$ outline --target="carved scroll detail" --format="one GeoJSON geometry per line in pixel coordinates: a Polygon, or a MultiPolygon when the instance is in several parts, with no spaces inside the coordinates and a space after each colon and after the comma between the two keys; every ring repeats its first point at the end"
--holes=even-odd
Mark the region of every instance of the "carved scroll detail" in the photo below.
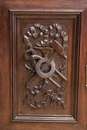
{"type": "Polygon", "coordinates": [[[24,35],[25,51],[24,58],[29,62],[29,66],[28,64],[25,64],[25,67],[27,70],[32,72],[31,80],[26,84],[26,89],[28,93],[26,95],[23,101],[24,101],[24,104],[30,107],[35,109],[38,108],[49,108],[49,107],[53,108],[54,106],[58,107],[61,106],[64,108],[65,101],[64,96],[67,79],[67,51],[68,33],[67,28],[63,25],[58,24],[46,25],[37,24],[31,25],[28,32],[24,35]],[[60,59],[58,65],[57,64],[55,60],[58,55],[60,59]],[[50,86],[51,82],[55,87],[50,86]],[[64,75],[63,72],[63,71],[65,71],[64,75]],[[58,79],[58,83],[57,80],[54,79],[58,79]],[[49,87],[46,86],[48,85],[49,87]]]}

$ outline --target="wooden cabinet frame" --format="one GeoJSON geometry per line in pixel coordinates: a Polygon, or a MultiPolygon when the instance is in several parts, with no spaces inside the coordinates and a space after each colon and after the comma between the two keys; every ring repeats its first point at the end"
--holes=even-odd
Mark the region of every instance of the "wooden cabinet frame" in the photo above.
{"type": "Polygon", "coordinates": [[[65,5],[63,5],[64,0],[60,1],[56,1],[52,2],[46,1],[43,2],[42,0],[43,6],[39,0],[35,2],[31,1],[24,1],[26,2],[21,1],[17,2],[13,0],[2,0],[2,2],[0,2],[0,44],[1,42],[0,51],[0,56],[1,54],[0,63],[0,130],[22,130],[26,129],[37,130],[50,130],[54,129],[54,130],[58,129],[63,130],[63,129],[68,130],[83,130],[87,129],[87,103],[86,82],[86,78],[85,74],[86,69],[85,68],[86,64],[87,46],[87,14],[87,2],[83,1],[78,2],[75,0],[73,2],[65,3],[65,5]],[[51,18],[50,14],[53,15],[53,18],[58,17],[56,18],[68,20],[70,19],[73,20],[74,26],[74,28],[73,35],[75,39],[73,40],[74,44],[73,57],[74,55],[73,62],[75,63],[74,66],[73,78],[72,79],[74,78],[74,89],[71,98],[72,101],[74,97],[73,107],[72,105],[70,106],[74,108],[72,110],[71,108],[72,114],[73,115],[65,116],[47,116],[49,117],[41,116],[39,114],[39,117],[35,115],[34,117],[26,115],[18,115],[17,110],[18,112],[16,105],[17,101],[16,96],[17,92],[16,83],[17,78],[15,78],[16,72],[16,68],[15,63],[16,51],[15,53],[16,48],[15,44],[17,35],[16,34],[17,24],[17,20],[25,19],[29,19],[29,14],[32,14],[32,17],[43,17],[43,13],[45,18],[47,15],[51,18]],[[49,5],[50,2],[50,7],[49,5]],[[17,113],[16,115],[14,114],[17,113]]]}

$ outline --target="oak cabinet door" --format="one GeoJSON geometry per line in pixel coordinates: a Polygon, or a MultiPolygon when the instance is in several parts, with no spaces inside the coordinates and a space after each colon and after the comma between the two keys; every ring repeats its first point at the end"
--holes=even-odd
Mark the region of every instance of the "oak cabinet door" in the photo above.
{"type": "Polygon", "coordinates": [[[86,47],[87,31],[87,2],[83,1],[77,2],[76,0],[64,4],[63,5],[64,1],[44,1],[40,2],[39,0],[34,2],[32,1],[21,1],[7,0],[3,0],[0,4],[0,37],[1,45],[0,52],[1,56],[0,65],[1,70],[0,79],[0,116],[0,130],[54,130],[58,129],[63,130],[83,130],[87,129],[87,107],[86,78],[86,64],[87,60],[86,57],[87,51],[86,47]]]}

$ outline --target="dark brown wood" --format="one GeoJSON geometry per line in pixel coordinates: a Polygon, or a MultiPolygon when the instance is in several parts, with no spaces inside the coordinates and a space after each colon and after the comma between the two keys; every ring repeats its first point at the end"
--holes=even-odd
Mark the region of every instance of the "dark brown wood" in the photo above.
{"type": "MultiPolygon", "coordinates": [[[[75,39],[75,41],[72,40],[74,36],[73,33],[73,28],[76,26],[75,30],[79,30],[77,28],[77,19],[79,22],[80,13],[76,12],[72,14],[72,12],[70,18],[67,11],[67,16],[65,16],[66,13],[62,14],[57,12],[45,12],[47,13],[41,12],[42,13],[36,12],[32,12],[31,10],[32,15],[28,16],[28,11],[24,12],[19,11],[15,12],[16,11],[11,11],[11,21],[13,30],[11,30],[11,34],[13,34],[12,40],[12,47],[13,57],[11,57],[13,64],[13,72],[12,76],[13,84],[12,86],[13,92],[12,91],[13,97],[13,121],[20,121],[18,120],[25,121],[23,120],[30,121],[35,122],[35,121],[39,122],[48,121],[66,122],[64,121],[66,120],[70,122],[76,122],[75,118],[76,120],[76,115],[75,112],[77,108],[74,104],[73,99],[77,100],[77,95],[73,95],[74,91],[76,90],[77,86],[74,87],[75,82],[79,79],[73,78],[77,73],[78,68],[73,67],[78,65],[78,60],[76,59],[77,62],[73,62],[75,61],[76,53],[79,52],[78,48],[75,44],[76,40],[77,40],[78,43],[78,39],[75,39]],[[40,29],[39,31],[43,29],[43,31],[44,31],[43,27],[48,28],[48,26],[59,26],[61,25],[62,29],[60,31],[59,35],[64,35],[64,39],[68,34],[68,31],[70,31],[69,36],[72,38],[68,40],[63,42],[61,42],[60,36],[58,41],[56,41],[54,37],[56,32],[52,32],[54,36],[52,37],[50,41],[54,42],[52,43],[48,43],[46,48],[46,43],[42,44],[43,40],[43,37],[42,39],[35,42],[35,39],[30,29],[36,27],[34,26],[38,26],[40,29]],[[51,52],[51,56],[47,56],[50,57],[47,61],[49,61],[51,57],[53,57],[55,66],[56,67],[52,68],[57,70],[58,74],[60,74],[64,77],[65,81],[61,80],[64,79],[58,76],[54,77],[53,76],[52,77],[53,73],[49,76],[48,74],[43,75],[43,73],[41,74],[38,66],[39,66],[40,62],[46,59],[45,57],[46,49],[47,49],[49,48],[56,52],[51,52]],[[56,94],[57,94],[56,91],[60,92],[64,95],[62,91],[61,88],[58,91],[56,87],[61,87],[61,83],[63,83],[63,87],[65,87],[65,91],[66,91],[73,94],[69,94],[70,99],[69,97],[68,99],[68,92],[66,96],[66,93],[64,99],[67,102],[65,103],[66,107],[64,110],[61,106],[65,107],[61,102],[66,102],[62,100],[62,97],[60,101],[59,109],[57,109],[55,104],[55,112],[54,114],[54,110],[46,109],[49,105],[51,101],[53,98],[51,100],[51,95],[56,94]],[[37,95],[35,91],[37,89],[34,87],[38,85],[38,82],[40,86],[43,86],[43,92],[42,89],[38,90],[38,93],[41,91],[42,95],[39,94],[37,95]],[[44,104],[45,109],[40,109],[37,106],[36,102],[39,102],[38,106],[40,107],[41,103],[40,99],[41,97],[43,102],[45,102],[45,106],[44,104]],[[61,49],[58,48],[60,47],[64,49],[63,45],[67,45],[68,49],[68,51],[61,53],[61,49]],[[40,84],[41,80],[44,82],[44,78],[46,78],[48,85],[44,83],[45,85],[40,84]],[[31,70],[27,72],[25,71],[26,67],[27,66],[24,67],[25,63],[30,69],[31,67],[31,70]],[[33,58],[37,60],[38,58],[40,59],[34,67],[35,60],[33,64],[33,58]],[[35,77],[33,74],[33,79],[31,76],[32,68],[35,74],[36,72],[35,77]],[[56,24],[53,24],[54,22],[52,21],[58,21],[61,24],[56,24]],[[41,24],[37,24],[34,19],[38,17],[37,22],[41,23],[41,24]],[[47,101],[45,101],[47,97],[46,92],[49,96],[47,101]],[[45,93],[46,98],[42,98],[44,96],[41,96],[45,93]],[[66,68],[65,72],[63,72],[62,68],[66,68]],[[38,108],[38,109],[33,110],[30,108],[38,108]],[[27,120],[26,120],[26,116],[21,113],[23,113],[27,115],[27,120]],[[56,53],[57,53],[56,57],[52,56],[56,53]],[[67,64],[66,59],[68,59],[68,63],[67,64]],[[42,116],[39,114],[43,113],[43,115],[42,116]],[[66,26],[68,28],[66,28],[62,26],[66,26]],[[39,48],[41,52],[38,52],[39,48]],[[73,60],[70,60],[72,56],[73,60]],[[30,63],[30,60],[32,60],[32,63],[30,63]],[[67,78],[68,80],[67,84],[66,85],[67,78]],[[27,107],[24,107],[26,103],[27,107]],[[28,114],[32,114],[29,117],[28,114]],[[71,115],[75,115],[75,117],[71,117],[73,116],[71,115]],[[21,60],[21,66],[20,63],[20,58],[21,60]],[[23,102],[23,97],[24,99],[24,105],[23,102]],[[48,24],[48,19],[50,24],[48,24]],[[65,61],[65,66],[63,65],[64,63],[65,61]],[[23,80],[21,82],[21,79],[25,79],[23,80]],[[49,86],[50,85],[54,86],[53,87],[49,86]],[[17,41],[17,44],[14,43],[17,41]],[[72,109],[70,108],[71,106],[72,105],[72,109]],[[59,115],[62,114],[62,117],[59,115]],[[41,54],[43,51],[43,55],[41,54]],[[48,90],[50,91],[52,92],[48,92],[48,90]],[[38,50],[37,49],[36,47],[38,47],[38,50]],[[31,23],[33,22],[34,24],[31,23]],[[17,37],[16,35],[17,32],[17,37]],[[77,48],[76,50],[74,49],[77,48]],[[72,69],[71,67],[72,64],[72,69]],[[75,106],[74,108],[73,105],[75,106]],[[50,114],[49,116],[47,115],[50,114]]],[[[76,32],[77,38],[78,36],[78,31],[75,31],[76,32]]]]}
{"type": "Polygon", "coordinates": [[[78,0],[71,1],[57,0],[51,1],[47,0],[41,1],[40,0],[34,1],[26,1],[2,0],[0,3],[0,130],[23,130],[27,129],[32,130],[54,130],[58,129],[63,130],[83,130],[87,129],[87,94],[85,84],[86,84],[85,69],[87,58],[87,23],[87,2],[84,0],[76,1],[78,0]],[[60,27],[64,28],[62,31],[56,30],[60,27]],[[61,87],[62,82],[65,88],[61,87]],[[44,86],[44,80],[47,83],[44,86]],[[39,26],[37,30],[36,26],[39,26]],[[41,64],[45,62],[45,65],[41,64]],[[46,98],[43,98],[45,94],[46,98]],[[31,58],[33,60],[30,62],[31,58]]]}

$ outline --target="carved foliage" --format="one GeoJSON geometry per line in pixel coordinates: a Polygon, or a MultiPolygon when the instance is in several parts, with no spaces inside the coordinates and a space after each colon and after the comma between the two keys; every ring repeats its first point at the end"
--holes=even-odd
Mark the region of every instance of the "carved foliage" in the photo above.
{"type": "Polygon", "coordinates": [[[25,105],[27,105],[27,106],[35,109],[38,108],[56,108],[60,106],[61,106],[64,108],[65,101],[64,97],[65,93],[65,89],[67,81],[67,51],[68,33],[67,28],[63,25],[58,24],[58,23],[50,25],[42,25],[37,23],[31,26],[24,36],[25,49],[25,53],[24,56],[28,64],[25,63],[25,66],[26,70],[31,72],[31,79],[26,85],[27,94],[25,96],[24,100],[23,100],[25,105]]]}

